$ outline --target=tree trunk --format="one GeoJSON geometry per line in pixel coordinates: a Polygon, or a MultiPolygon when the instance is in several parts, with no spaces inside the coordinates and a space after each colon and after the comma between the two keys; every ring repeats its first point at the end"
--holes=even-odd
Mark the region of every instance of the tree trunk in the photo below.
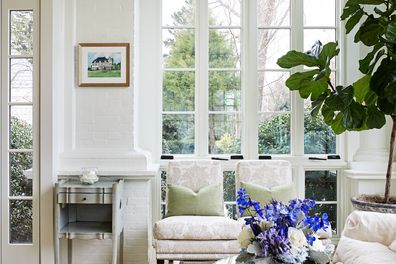
{"type": "Polygon", "coordinates": [[[396,134],[396,117],[395,115],[391,115],[393,123],[390,141],[390,147],[388,163],[386,178],[385,194],[385,198],[384,202],[387,203],[389,202],[390,195],[391,181],[392,171],[394,147],[396,134]]]}

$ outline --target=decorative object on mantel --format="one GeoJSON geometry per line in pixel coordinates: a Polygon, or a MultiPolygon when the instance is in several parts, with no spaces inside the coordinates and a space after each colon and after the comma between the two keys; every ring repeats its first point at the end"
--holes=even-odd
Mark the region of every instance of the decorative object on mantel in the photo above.
{"type": "Polygon", "coordinates": [[[79,86],[84,87],[124,87],[129,86],[130,76],[130,52],[129,43],[79,43],[79,86]]]}
{"type": "Polygon", "coordinates": [[[291,90],[298,90],[302,98],[310,99],[312,103],[312,115],[316,115],[321,112],[324,122],[330,126],[337,135],[345,131],[359,131],[376,128],[382,128],[386,122],[385,116],[390,116],[393,122],[389,150],[389,156],[386,177],[385,196],[375,195],[364,195],[352,198],[352,203],[356,209],[365,210],[385,211],[396,213],[396,197],[390,198],[393,157],[396,133],[396,22],[395,17],[396,1],[387,1],[379,0],[365,1],[347,0],[340,20],[347,20],[345,26],[347,35],[358,25],[359,26],[354,39],[356,43],[360,43],[373,48],[365,57],[359,61],[359,70],[364,76],[350,86],[335,86],[331,81],[330,76],[332,71],[331,62],[338,54],[340,50],[337,43],[331,42],[323,46],[319,41],[306,53],[295,51],[290,51],[276,62],[280,67],[288,69],[303,66],[311,68],[291,75],[286,82],[286,86],[291,90]],[[376,202],[376,206],[369,205],[376,202]],[[365,21],[361,24],[362,17],[365,21]]]}
{"type": "Polygon", "coordinates": [[[319,233],[325,231],[330,228],[327,214],[309,216],[309,211],[315,207],[315,201],[308,199],[302,200],[298,199],[290,200],[288,204],[273,199],[261,208],[260,203],[251,199],[245,189],[241,188],[238,192],[237,202],[240,215],[248,216],[244,218],[245,225],[238,238],[243,251],[236,259],[236,263],[253,263],[268,264],[287,263],[291,264],[312,263],[317,263],[324,264],[330,262],[334,249],[334,245],[332,245],[330,240],[325,240],[319,239],[319,233]]]}
{"type": "Polygon", "coordinates": [[[96,168],[82,168],[82,176],[80,177],[80,181],[85,184],[93,184],[99,180],[98,175],[97,177],[98,169],[96,168]]]}

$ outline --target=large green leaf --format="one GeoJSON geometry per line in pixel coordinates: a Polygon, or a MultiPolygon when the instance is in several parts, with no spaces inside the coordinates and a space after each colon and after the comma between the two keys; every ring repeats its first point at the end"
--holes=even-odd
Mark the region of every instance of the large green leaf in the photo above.
{"type": "Polygon", "coordinates": [[[385,116],[383,112],[377,109],[378,108],[374,106],[370,106],[367,110],[367,119],[366,124],[369,129],[376,128],[378,129],[384,126],[386,122],[385,116]]]}
{"type": "Polygon", "coordinates": [[[352,30],[359,22],[363,16],[364,14],[363,10],[360,9],[350,17],[347,21],[345,25],[346,30],[346,34],[349,34],[352,30]]]}
{"type": "Polygon", "coordinates": [[[367,93],[364,99],[365,105],[367,106],[371,105],[375,105],[377,103],[378,97],[375,92],[374,92],[370,89],[367,93]]]}
{"type": "Polygon", "coordinates": [[[370,87],[379,97],[383,97],[385,94],[385,88],[390,84],[396,80],[396,62],[391,61],[386,59],[384,59],[378,68],[373,75],[370,82],[370,87]]]}
{"type": "Polygon", "coordinates": [[[324,118],[324,122],[329,125],[331,125],[333,122],[334,115],[334,111],[328,107],[328,106],[324,104],[321,111],[323,118],[324,118]]]}
{"type": "Polygon", "coordinates": [[[360,9],[360,6],[356,4],[356,5],[345,6],[345,9],[344,7],[343,12],[341,16],[341,20],[344,20],[349,17],[353,14],[358,10],[360,9]]]}
{"type": "Polygon", "coordinates": [[[355,130],[360,128],[364,126],[364,122],[367,116],[366,112],[364,108],[361,104],[354,102],[352,102],[345,110],[342,122],[343,126],[348,130],[355,130]]]}
{"type": "Polygon", "coordinates": [[[384,94],[387,100],[394,105],[396,105],[396,80],[393,81],[395,82],[391,82],[386,88],[385,86],[384,94]]]}
{"type": "Polygon", "coordinates": [[[306,98],[311,97],[311,100],[315,100],[319,98],[321,94],[325,92],[328,88],[328,84],[325,78],[321,78],[323,79],[316,81],[305,82],[301,88],[299,90],[300,95],[302,98],[306,98]]]}
{"type": "Polygon", "coordinates": [[[379,36],[383,34],[384,32],[384,28],[382,24],[376,19],[371,14],[361,26],[359,29],[359,40],[363,42],[366,46],[372,46],[378,43],[379,39],[379,36]]]}
{"type": "Polygon", "coordinates": [[[314,57],[308,55],[304,53],[292,50],[293,51],[290,51],[285,55],[278,59],[277,64],[282,68],[287,68],[287,69],[302,65],[304,65],[310,67],[318,66],[318,60],[314,57]]]}
{"type": "Polygon", "coordinates": [[[316,116],[319,112],[327,96],[327,93],[323,93],[315,100],[311,101],[311,108],[312,106],[311,114],[312,116],[316,116]]]}
{"type": "Polygon", "coordinates": [[[374,59],[370,65],[368,71],[369,74],[373,74],[372,73],[375,68],[375,67],[380,59],[385,55],[385,50],[383,49],[379,51],[376,55],[374,59]]]}
{"type": "Polygon", "coordinates": [[[322,67],[323,68],[329,65],[331,60],[332,59],[339,54],[340,49],[337,48],[338,44],[338,42],[329,42],[323,46],[323,48],[320,54],[319,55],[318,59],[322,67]]]}
{"type": "Polygon", "coordinates": [[[388,24],[385,35],[386,35],[387,40],[391,42],[396,42],[396,21],[394,21],[389,24],[388,24]]]}
{"type": "Polygon", "coordinates": [[[342,111],[346,109],[351,103],[353,100],[353,96],[354,92],[352,86],[342,87],[344,86],[338,86],[335,93],[333,93],[325,100],[325,104],[331,109],[334,111],[342,111]]]}
{"type": "Polygon", "coordinates": [[[362,103],[364,100],[367,94],[370,90],[370,85],[371,75],[366,75],[364,76],[353,84],[354,92],[355,97],[357,102],[362,103]]]}
{"type": "Polygon", "coordinates": [[[339,112],[336,117],[333,121],[331,125],[331,127],[336,134],[340,134],[344,132],[346,130],[344,126],[343,125],[343,118],[344,116],[342,112],[339,112]]]}
{"type": "Polygon", "coordinates": [[[315,75],[319,73],[319,70],[310,70],[312,71],[302,72],[298,72],[291,75],[286,81],[286,86],[291,90],[298,90],[307,85],[312,81],[315,75]]]}
{"type": "Polygon", "coordinates": [[[371,61],[373,60],[375,55],[381,47],[383,47],[384,46],[380,43],[379,43],[375,45],[372,51],[368,53],[364,59],[360,60],[359,61],[359,69],[363,74],[367,74],[369,71],[371,61]]]}
{"type": "Polygon", "coordinates": [[[395,106],[391,103],[385,98],[379,98],[377,102],[378,102],[378,108],[387,115],[396,114],[395,112],[396,110],[395,106]]]}

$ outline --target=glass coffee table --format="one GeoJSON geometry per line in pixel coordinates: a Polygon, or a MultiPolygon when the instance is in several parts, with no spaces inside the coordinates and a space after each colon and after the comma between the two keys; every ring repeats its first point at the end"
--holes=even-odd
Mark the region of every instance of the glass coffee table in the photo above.
{"type": "Polygon", "coordinates": [[[230,257],[223,259],[219,260],[216,262],[214,263],[217,264],[235,264],[236,262],[236,260],[237,256],[232,256],[234,257],[230,257]]]}

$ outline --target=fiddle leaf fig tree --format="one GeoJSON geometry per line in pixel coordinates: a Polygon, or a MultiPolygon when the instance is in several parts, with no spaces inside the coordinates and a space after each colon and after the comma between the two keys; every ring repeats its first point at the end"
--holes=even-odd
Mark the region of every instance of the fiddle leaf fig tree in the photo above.
{"type": "Polygon", "coordinates": [[[300,71],[293,74],[286,80],[286,85],[289,89],[298,91],[301,97],[310,100],[312,104],[312,115],[322,114],[325,123],[331,127],[337,135],[345,131],[359,131],[383,127],[386,122],[385,116],[390,116],[393,123],[390,144],[389,160],[387,169],[384,202],[389,203],[394,144],[396,135],[396,0],[347,0],[341,19],[346,21],[345,26],[347,34],[351,33],[353,29],[357,28],[354,38],[355,42],[371,47],[371,51],[359,61],[359,67],[362,77],[351,85],[343,86],[335,86],[330,79],[332,59],[339,54],[338,42],[331,42],[324,45],[319,41],[314,44],[311,50],[305,53],[296,51],[290,51],[285,55],[278,59],[278,65],[283,68],[290,69],[298,66],[300,71]],[[308,70],[302,70],[304,65],[308,70]]]}

